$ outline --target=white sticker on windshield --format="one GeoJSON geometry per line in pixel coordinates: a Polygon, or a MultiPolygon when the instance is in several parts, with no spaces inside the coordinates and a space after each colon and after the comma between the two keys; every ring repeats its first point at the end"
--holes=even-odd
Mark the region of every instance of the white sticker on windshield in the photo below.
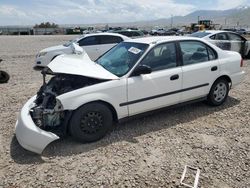
{"type": "Polygon", "coordinates": [[[136,54],[138,54],[142,51],[140,49],[133,47],[131,47],[127,50],[130,52],[136,54]]]}

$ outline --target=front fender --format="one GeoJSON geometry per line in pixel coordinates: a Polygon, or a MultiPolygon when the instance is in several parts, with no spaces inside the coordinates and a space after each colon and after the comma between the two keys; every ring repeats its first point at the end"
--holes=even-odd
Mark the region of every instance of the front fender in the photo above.
{"type": "Polygon", "coordinates": [[[127,101],[127,97],[126,86],[122,83],[116,87],[107,87],[107,88],[100,86],[103,85],[111,85],[120,82],[118,81],[112,81],[109,83],[104,83],[100,85],[98,86],[91,86],[66,93],[57,97],[57,98],[61,103],[65,111],[66,110],[75,110],[85,104],[96,101],[102,101],[110,104],[116,111],[118,118],[119,119],[128,116],[128,110],[127,106],[120,106],[120,103],[127,101]],[[102,87],[98,92],[97,88],[102,87]]]}
{"type": "Polygon", "coordinates": [[[74,110],[87,103],[100,100],[100,101],[104,101],[110,104],[115,107],[117,105],[113,104],[113,103],[107,94],[99,93],[89,93],[91,94],[86,94],[70,98],[65,96],[65,95],[58,96],[57,99],[60,100],[60,101],[63,106],[64,110],[74,110]]]}

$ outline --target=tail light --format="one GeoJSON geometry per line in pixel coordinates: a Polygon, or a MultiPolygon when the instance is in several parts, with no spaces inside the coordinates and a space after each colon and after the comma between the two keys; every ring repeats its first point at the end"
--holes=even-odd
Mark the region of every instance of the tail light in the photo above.
{"type": "Polygon", "coordinates": [[[240,67],[243,67],[243,59],[241,59],[240,67]]]}

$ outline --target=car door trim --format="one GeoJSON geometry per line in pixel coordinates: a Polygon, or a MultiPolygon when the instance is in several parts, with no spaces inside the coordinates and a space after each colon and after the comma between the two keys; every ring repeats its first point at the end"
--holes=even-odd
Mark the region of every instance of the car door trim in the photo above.
{"type": "Polygon", "coordinates": [[[183,92],[199,88],[204,87],[209,85],[209,83],[204,83],[206,84],[203,84],[187,88],[183,89],[170,92],[161,94],[148,97],[135,100],[122,103],[119,105],[120,107],[129,105],[142,102],[149,100],[155,99],[158,98],[167,96],[183,92]]]}

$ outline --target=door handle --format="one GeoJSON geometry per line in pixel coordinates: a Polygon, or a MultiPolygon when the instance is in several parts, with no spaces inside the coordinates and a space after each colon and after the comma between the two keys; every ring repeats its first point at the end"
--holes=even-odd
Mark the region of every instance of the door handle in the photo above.
{"type": "Polygon", "coordinates": [[[215,66],[211,68],[211,71],[215,71],[219,68],[216,66],[215,66]]]}
{"type": "Polygon", "coordinates": [[[179,75],[177,74],[172,76],[171,75],[170,80],[175,80],[179,79],[179,75]]]}

